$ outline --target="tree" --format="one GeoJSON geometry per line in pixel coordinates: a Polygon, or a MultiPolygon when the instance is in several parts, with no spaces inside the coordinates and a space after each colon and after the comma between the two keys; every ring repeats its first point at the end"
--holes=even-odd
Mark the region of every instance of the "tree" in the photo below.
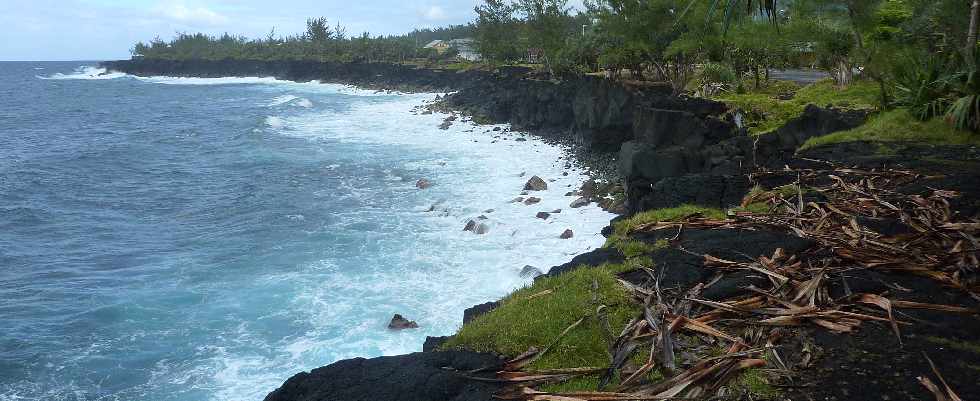
{"type": "Polygon", "coordinates": [[[531,46],[540,48],[543,52],[543,58],[552,77],[556,75],[556,69],[567,67],[561,57],[561,51],[565,44],[566,38],[575,32],[570,25],[572,19],[570,15],[571,8],[567,4],[569,0],[518,0],[515,4],[517,11],[524,17],[527,34],[527,41],[531,46]]]}
{"type": "Polygon", "coordinates": [[[515,8],[504,0],[484,0],[483,4],[474,8],[477,15],[475,30],[476,47],[486,61],[499,62],[511,60],[521,56],[515,38],[517,23],[514,14],[515,8]]]}

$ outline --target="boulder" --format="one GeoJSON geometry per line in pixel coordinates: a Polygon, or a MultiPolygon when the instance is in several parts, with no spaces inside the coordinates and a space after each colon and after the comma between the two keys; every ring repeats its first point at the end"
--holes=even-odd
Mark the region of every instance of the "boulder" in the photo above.
{"type": "Polygon", "coordinates": [[[426,189],[431,187],[432,183],[428,180],[423,178],[423,179],[418,180],[416,183],[416,187],[419,189],[426,189]]]}
{"type": "Polygon", "coordinates": [[[405,318],[399,314],[395,314],[388,325],[388,329],[394,330],[398,330],[413,329],[419,328],[419,325],[415,321],[411,321],[405,318]]]}
{"type": "Polygon", "coordinates": [[[532,205],[541,202],[541,199],[536,197],[529,197],[531,198],[527,198],[524,202],[525,205],[532,205]]]}
{"type": "Polygon", "coordinates": [[[463,231],[475,231],[477,227],[478,223],[474,220],[469,220],[466,224],[463,229],[463,231]]]}
{"type": "Polygon", "coordinates": [[[519,274],[521,278],[535,278],[539,276],[543,275],[543,272],[534,266],[527,265],[522,268],[519,274]]]}
{"type": "Polygon", "coordinates": [[[572,202],[570,205],[571,208],[578,208],[586,206],[590,204],[591,203],[588,198],[582,197],[581,197],[572,202]]]}
{"type": "Polygon", "coordinates": [[[510,203],[521,203],[525,201],[525,198],[523,197],[518,197],[509,202],[510,203]]]}
{"type": "Polygon", "coordinates": [[[562,213],[562,209],[556,209],[552,211],[551,214],[558,214],[562,213]]]}
{"type": "Polygon", "coordinates": [[[543,191],[548,189],[548,184],[541,178],[537,176],[533,176],[524,186],[524,190],[531,191],[543,191]]]}
{"type": "Polygon", "coordinates": [[[570,239],[574,237],[574,234],[572,230],[570,229],[566,229],[560,236],[559,238],[562,239],[570,239]]]}
{"type": "Polygon", "coordinates": [[[550,217],[550,213],[544,212],[539,212],[538,214],[537,212],[536,218],[544,220],[546,220],[550,217]]]}
{"type": "Polygon", "coordinates": [[[479,235],[483,235],[489,233],[490,229],[490,228],[486,223],[481,223],[476,226],[474,232],[479,235]]]}

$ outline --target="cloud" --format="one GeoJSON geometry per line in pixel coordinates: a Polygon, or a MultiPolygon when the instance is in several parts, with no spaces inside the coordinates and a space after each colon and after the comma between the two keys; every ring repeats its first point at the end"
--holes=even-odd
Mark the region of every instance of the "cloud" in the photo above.
{"type": "Polygon", "coordinates": [[[190,7],[183,3],[169,3],[156,7],[155,12],[164,17],[181,23],[190,24],[212,26],[216,26],[225,24],[229,22],[229,18],[225,16],[207,8],[199,6],[195,7],[190,7]]]}
{"type": "Polygon", "coordinates": [[[441,21],[447,19],[448,16],[443,8],[438,6],[431,6],[422,13],[423,20],[424,19],[427,21],[441,21]]]}

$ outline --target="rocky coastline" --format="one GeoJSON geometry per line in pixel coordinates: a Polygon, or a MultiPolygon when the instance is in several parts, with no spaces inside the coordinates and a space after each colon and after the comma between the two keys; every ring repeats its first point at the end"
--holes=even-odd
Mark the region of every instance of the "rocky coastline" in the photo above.
{"type": "MultiPolygon", "coordinates": [[[[790,166],[799,169],[818,169],[821,162],[865,168],[903,167],[947,178],[902,189],[912,193],[928,188],[944,188],[965,193],[951,207],[963,216],[980,216],[980,151],[973,147],[898,144],[883,152],[880,144],[853,142],[797,151],[808,139],[856,127],[866,121],[866,112],[808,105],[803,114],[771,133],[752,137],[740,124],[740,112],[713,100],[672,95],[669,87],[585,77],[558,82],[540,79],[519,68],[490,71],[451,71],[385,64],[345,64],[309,62],[128,60],[102,63],[105,68],[131,74],[199,77],[270,76],[285,80],[342,83],[373,89],[409,92],[448,92],[431,108],[470,117],[476,122],[505,123],[543,138],[573,145],[575,159],[595,173],[600,183],[589,182],[577,194],[623,215],[620,219],[653,209],[692,205],[724,209],[739,205],[754,187],[775,188],[791,184],[795,177],[788,175],[759,178],[752,175],[759,170],[774,171],[790,166]]],[[[265,401],[340,400],[489,400],[501,386],[493,374],[506,361],[498,356],[459,350],[436,351],[448,338],[429,337],[421,353],[391,357],[345,360],[293,377],[267,396],[265,401]]],[[[815,334],[816,344],[826,350],[817,364],[813,383],[835,384],[836,388],[786,388],[784,399],[844,399],[890,399],[881,397],[921,396],[918,386],[900,382],[896,376],[882,377],[862,389],[849,375],[873,376],[889,374],[881,361],[928,349],[927,332],[972,343],[980,340],[980,323],[968,316],[957,316],[920,329],[905,329],[914,336],[906,341],[907,350],[895,351],[873,340],[881,327],[870,328],[867,335],[851,339],[815,334]],[[845,358],[850,369],[834,371],[838,359],[845,358]],[[977,328],[963,334],[956,327],[977,328]]],[[[778,249],[802,254],[814,243],[780,231],[690,230],[671,239],[654,235],[638,239],[651,245],[669,239],[673,246],[648,252],[652,259],[687,268],[670,270],[665,282],[684,288],[713,278],[703,259],[692,255],[711,253],[724,259],[769,257],[778,249]]],[[[859,281],[876,289],[920,288],[927,301],[952,304],[969,302],[943,288],[900,276],[888,280],[860,276],[859,281]]],[[[601,248],[546,271],[545,277],[605,263],[621,263],[626,256],[615,248],[601,248]]],[[[756,284],[752,276],[723,277],[704,298],[720,300],[756,284]]],[[[464,324],[501,306],[496,300],[465,310],[464,324]]],[[[915,370],[911,361],[900,359],[893,365],[897,372],[912,374],[915,370]]],[[[932,314],[910,314],[912,319],[932,319],[932,314]]],[[[609,238],[615,229],[612,225],[602,232],[609,238]]],[[[966,361],[980,367],[976,354],[966,361]]],[[[950,372],[954,379],[970,373],[950,372]]]]}

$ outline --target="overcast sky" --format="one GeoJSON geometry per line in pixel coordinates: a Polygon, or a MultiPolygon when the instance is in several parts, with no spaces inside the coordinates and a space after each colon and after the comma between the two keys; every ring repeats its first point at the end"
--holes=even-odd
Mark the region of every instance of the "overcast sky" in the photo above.
{"type": "Polygon", "coordinates": [[[303,31],[306,17],[325,16],[332,23],[340,22],[351,33],[370,32],[374,34],[404,33],[418,27],[430,27],[469,22],[474,19],[473,7],[481,0],[0,0],[0,60],[98,60],[128,58],[130,49],[136,41],[148,41],[157,36],[168,40],[176,32],[205,32],[216,34],[227,32],[262,38],[274,27],[279,34],[291,34],[303,31]]]}

